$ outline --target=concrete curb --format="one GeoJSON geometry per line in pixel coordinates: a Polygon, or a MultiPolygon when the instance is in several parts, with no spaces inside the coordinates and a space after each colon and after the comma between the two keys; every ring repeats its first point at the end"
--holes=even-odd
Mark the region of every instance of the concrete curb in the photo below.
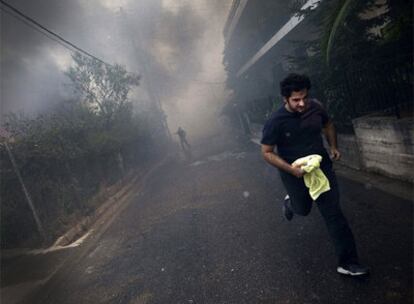
{"type": "Polygon", "coordinates": [[[412,202],[414,199],[414,190],[413,185],[409,182],[398,179],[394,179],[390,177],[383,175],[356,169],[346,166],[340,163],[335,163],[334,167],[336,174],[349,180],[359,183],[363,184],[367,188],[371,188],[371,187],[400,198],[412,202]]]}
{"type": "Polygon", "coordinates": [[[86,217],[73,227],[69,229],[66,233],[58,238],[52,246],[53,247],[62,246],[66,246],[68,245],[87,232],[90,227],[101,217],[105,215],[108,212],[115,211],[118,207],[122,201],[122,197],[129,191],[136,182],[139,177],[135,174],[133,178],[132,176],[132,181],[120,188],[116,193],[111,196],[98,208],[95,211],[92,215],[86,217]]]}

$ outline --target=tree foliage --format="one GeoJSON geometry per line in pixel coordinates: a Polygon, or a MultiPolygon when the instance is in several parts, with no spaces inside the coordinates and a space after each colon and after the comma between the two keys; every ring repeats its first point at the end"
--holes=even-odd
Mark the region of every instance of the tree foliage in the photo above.
{"type": "MultiPolygon", "coordinates": [[[[310,41],[303,41],[298,43],[298,47],[307,50],[312,50],[313,56],[306,56],[327,70],[333,70],[337,67],[347,65],[351,62],[358,64],[363,63],[379,62],[390,57],[396,49],[400,53],[408,54],[412,47],[412,1],[400,0],[386,0],[382,1],[372,0],[363,1],[351,0],[334,0],[332,1],[322,1],[317,10],[305,12],[306,16],[320,33],[318,38],[310,41]]],[[[299,65],[306,68],[304,64],[299,65]]]]}
{"type": "Polygon", "coordinates": [[[72,56],[74,65],[67,70],[66,74],[70,79],[75,89],[81,96],[86,103],[90,105],[92,109],[96,111],[110,121],[116,113],[120,111],[127,101],[129,92],[131,87],[139,85],[140,76],[129,73],[124,67],[117,65],[111,66],[95,59],[83,55],[79,53],[76,53],[72,56]]]}

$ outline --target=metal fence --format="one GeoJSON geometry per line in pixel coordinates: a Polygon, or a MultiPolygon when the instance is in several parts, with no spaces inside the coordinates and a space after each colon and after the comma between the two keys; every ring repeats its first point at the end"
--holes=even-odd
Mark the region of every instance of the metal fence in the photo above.
{"type": "Polygon", "coordinates": [[[340,132],[345,133],[353,133],[352,119],[374,113],[382,115],[393,115],[399,118],[408,115],[412,115],[413,95],[413,71],[412,56],[406,56],[375,64],[367,62],[360,65],[353,65],[336,72],[323,81],[314,83],[316,93],[326,104],[328,111],[333,117],[340,132]]]}

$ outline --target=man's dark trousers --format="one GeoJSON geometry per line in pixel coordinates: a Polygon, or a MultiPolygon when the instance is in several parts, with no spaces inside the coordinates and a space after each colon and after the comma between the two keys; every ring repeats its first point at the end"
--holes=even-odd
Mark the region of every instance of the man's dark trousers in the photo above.
{"type": "MultiPolygon", "coordinates": [[[[338,259],[339,265],[342,265],[358,263],[358,257],[354,237],[346,219],[341,210],[339,202],[339,194],[337,181],[335,173],[332,168],[332,163],[328,157],[325,157],[321,164],[321,169],[329,180],[331,190],[320,195],[318,199],[315,201],[324,220],[331,238],[334,244],[338,259]]],[[[296,214],[304,216],[308,215],[314,203],[309,194],[309,189],[305,186],[303,178],[298,178],[286,172],[280,170],[281,179],[290,197],[292,211],[296,214]]]]}

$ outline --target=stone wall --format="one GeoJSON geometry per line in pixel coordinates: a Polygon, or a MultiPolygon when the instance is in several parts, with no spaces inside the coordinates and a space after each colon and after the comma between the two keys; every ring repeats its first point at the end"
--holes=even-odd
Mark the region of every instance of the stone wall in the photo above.
{"type": "Polygon", "coordinates": [[[357,142],[361,155],[362,166],[368,171],[377,172],[392,177],[412,182],[414,181],[414,137],[413,118],[409,118],[397,119],[393,117],[363,117],[353,120],[353,123],[357,142]]]}
{"type": "Polygon", "coordinates": [[[338,134],[337,138],[338,144],[338,148],[341,153],[341,160],[339,161],[341,164],[354,169],[358,169],[358,170],[363,168],[361,157],[361,152],[358,145],[357,139],[355,135],[342,134],[338,134]]]}

